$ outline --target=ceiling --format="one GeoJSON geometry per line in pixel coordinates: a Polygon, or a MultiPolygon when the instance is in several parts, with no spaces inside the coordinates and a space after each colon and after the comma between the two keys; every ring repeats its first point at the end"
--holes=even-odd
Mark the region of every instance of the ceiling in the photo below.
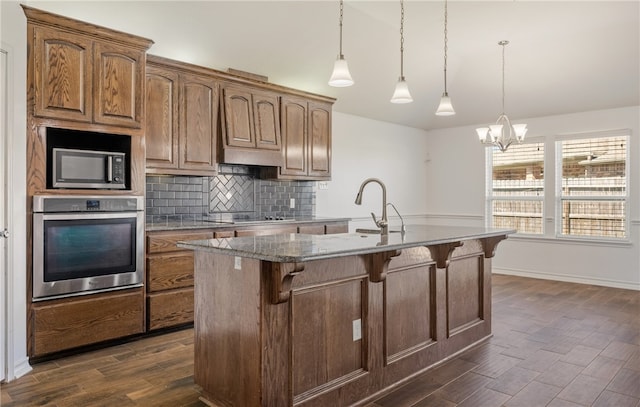
{"type": "Polygon", "coordinates": [[[389,101],[400,72],[400,1],[344,1],[343,50],[356,85],[346,88],[332,88],[327,84],[339,46],[338,23],[339,1],[264,1],[73,1],[25,1],[30,6],[149,38],[155,41],[150,53],[221,70],[232,68],[267,76],[270,82],[338,98],[333,110],[422,129],[432,129],[494,122],[501,111],[501,48],[497,41],[510,40],[506,50],[506,112],[512,120],[567,113],[640,105],[640,1],[448,1],[448,57],[447,84],[457,115],[441,118],[434,114],[443,91],[444,37],[444,1],[405,0],[404,49],[404,73],[414,100],[412,104],[396,105],[389,101]]]}

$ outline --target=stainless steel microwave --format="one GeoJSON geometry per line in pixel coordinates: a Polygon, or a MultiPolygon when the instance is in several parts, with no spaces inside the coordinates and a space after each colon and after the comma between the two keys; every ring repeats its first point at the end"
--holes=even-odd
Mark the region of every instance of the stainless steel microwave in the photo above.
{"type": "Polygon", "coordinates": [[[126,154],[121,152],[112,152],[61,148],[53,148],[52,155],[52,187],[57,188],[106,189],[125,189],[126,154]]]}

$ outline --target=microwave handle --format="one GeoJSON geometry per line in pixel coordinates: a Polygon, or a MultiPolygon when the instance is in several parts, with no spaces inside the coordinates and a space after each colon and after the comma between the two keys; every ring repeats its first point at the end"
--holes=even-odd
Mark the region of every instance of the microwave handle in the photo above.
{"type": "Polygon", "coordinates": [[[106,181],[110,183],[113,182],[113,156],[109,155],[108,157],[107,155],[107,168],[106,181]]]}

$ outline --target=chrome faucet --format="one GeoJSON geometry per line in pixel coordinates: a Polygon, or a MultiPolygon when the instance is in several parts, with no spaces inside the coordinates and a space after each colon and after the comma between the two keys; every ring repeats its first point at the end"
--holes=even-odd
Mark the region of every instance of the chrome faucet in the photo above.
{"type": "Polygon", "coordinates": [[[376,178],[367,178],[361,185],[355,200],[355,205],[361,205],[362,201],[362,195],[364,188],[368,183],[373,182],[377,183],[381,186],[382,190],[382,219],[378,220],[373,212],[371,214],[375,224],[380,228],[380,232],[383,236],[388,234],[388,226],[386,194],[386,187],[382,181],[376,178]]]}
{"type": "Polygon", "coordinates": [[[401,229],[400,231],[403,237],[406,232],[406,227],[404,223],[403,219],[399,212],[393,203],[390,202],[386,204],[390,206],[394,209],[394,210],[400,219],[401,223],[401,229]]]}

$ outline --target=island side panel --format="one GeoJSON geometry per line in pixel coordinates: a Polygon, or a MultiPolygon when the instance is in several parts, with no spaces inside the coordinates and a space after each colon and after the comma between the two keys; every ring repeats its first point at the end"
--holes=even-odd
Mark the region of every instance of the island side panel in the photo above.
{"type": "Polygon", "coordinates": [[[194,323],[195,341],[194,380],[202,389],[204,401],[213,406],[260,406],[261,382],[260,306],[261,300],[260,277],[260,261],[246,258],[241,259],[240,269],[235,268],[235,257],[202,251],[195,251],[195,319],[194,323]]]}
{"type": "Polygon", "coordinates": [[[484,258],[484,250],[479,240],[464,241],[464,246],[455,249],[449,266],[446,271],[447,297],[446,309],[447,319],[447,338],[443,355],[450,355],[491,336],[491,258],[484,258]]]}

